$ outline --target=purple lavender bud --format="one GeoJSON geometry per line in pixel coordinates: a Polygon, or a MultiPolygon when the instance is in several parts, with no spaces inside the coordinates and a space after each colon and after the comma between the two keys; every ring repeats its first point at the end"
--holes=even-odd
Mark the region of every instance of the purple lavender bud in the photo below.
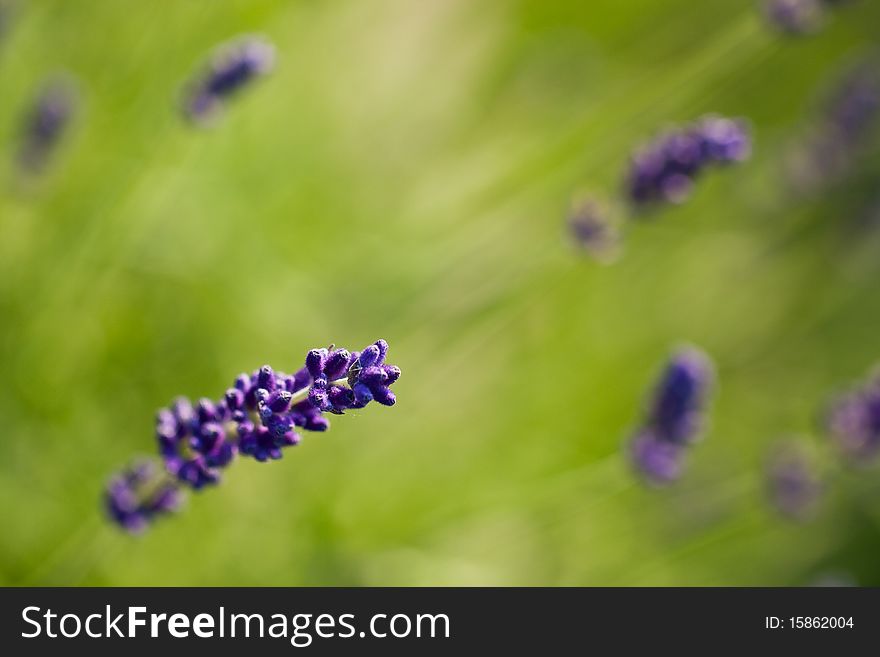
{"type": "Polygon", "coordinates": [[[763,9],[766,17],[773,27],[785,33],[795,35],[801,35],[814,32],[821,26],[824,16],[822,0],[764,0],[763,9]]]}
{"type": "Polygon", "coordinates": [[[238,436],[238,449],[241,454],[246,455],[253,455],[256,444],[256,433],[257,429],[253,423],[248,420],[244,420],[239,423],[237,428],[238,436]]]}
{"type": "Polygon", "coordinates": [[[222,427],[218,424],[212,422],[208,422],[200,426],[197,433],[190,440],[190,445],[193,450],[205,454],[213,450],[224,437],[224,433],[222,427]]]}
{"type": "Polygon", "coordinates": [[[371,366],[365,367],[359,372],[358,380],[369,387],[376,385],[384,385],[388,380],[388,376],[385,370],[379,366],[373,365],[371,366]]]}
{"type": "Polygon", "coordinates": [[[329,421],[322,415],[318,414],[306,415],[306,421],[303,428],[309,431],[318,432],[326,431],[329,427],[329,421]]]}
{"type": "Polygon", "coordinates": [[[160,453],[166,457],[176,456],[181,440],[188,435],[193,421],[192,408],[187,400],[183,398],[178,398],[171,409],[162,409],[157,413],[156,432],[160,453]]]}
{"type": "Polygon", "coordinates": [[[157,517],[177,510],[180,503],[180,492],[172,481],[167,480],[159,468],[152,462],[142,462],[133,465],[117,474],[109,481],[104,494],[104,505],[110,519],[126,531],[133,533],[141,532],[157,517]]]}
{"type": "Polygon", "coordinates": [[[668,173],[658,183],[660,197],[667,202],[673,204],[680,204],[685,202],[691,196],[693,188],[693,179],[684,173],[668,173]]]}
{"type": "Polygon", "coordinates": [[[687,176],[695,173],[704,163],[703,145],[700,133],[696,130],[684,130],[680,132],[671,133],[661,145],[666,162],[666,168],[673,172],[687,176]]]}
{"type": "Polygon", "coordinates": [[[303,367],[294,374],[286,379],[286,387],[291,393],[295,393],[309,386],[312,378],[308,368],[303,367]]]}
{"type": "Polygon", "coordinates": [[[210,400],[206,398],[203,398],[199,400],[197,408],[197,418],[200,423],[218,422],[223,420],[222,415],[218,410],[217,406],[210,400]]]}
{"type": "Polygon", "coordinates": [[[190,427],[195,420],[196,415],[191,403],[186,397],[177,397],[172,403],[171,410],[178,422],[183,427],[190,427]]]}
{"type": "Polygon", "coordinates": [[[396,402],[396,397],[389,387],[384,385],[377,385],[370,387],[374,400],[379,403],[386,406],[393,406],[396,402]]]}
{"type": "Polygon", "coordinates": [[[238,390],[244,394],[251,388],[251,377],[246,374],[242,373],[236,379],[234,383],[234,388],[238,390]]]}
{"type": "Polygon", "coordinates": [[[164,409],[157,414],[157,436],[159,443],[159,451],[165,462],[166,470],[188,485],[198,489],[219,479],[219,468],[226,466],[235,454],[236,446],[227,435],[225,422],[232,415],[244,419],[240,410],[230,415],[225,401],[215,403],[206,398],[201,399],[195,409],[186,398],[180,397],[173,402],[170,409],[164,409]]]}
{"type": "Polygon", "coordinates": [[[227,407],[231,412],[242,410],[244,406],[244,392],[237,387],[228,389],[225,394],[225,399],[227,407]]]}
{"type": "Polygon", "coordinates": [[[384,364],[388,349],[388,343],[383,339],[379,339],[373,344],[378,348],[379,352],[379,356],[377,362],[378,366],[384,364]]]}
{"type": "Polygon", "coordinates": [[[281,413],[285,412],[290,408],[292,396],[291,392],[284,390],[277,390],[270,394],[265,403],[272,413],[281,413]]]}
{"type": "Polygon", "coordinates": [[[47,83],[39,93],[27,116],[18,157],[21,168],[29,173],[38,173],[43,170],[69,124],[75,110],[77,100],[74,85],[69,79],[59,78],[47,83]]]}
{"type": "Polygon", "coordinates": [[[314,407],[321,411],[325,411],[330,410],[331,406],[325,381],[319,383],[324,383],[321,386],[317,385],[320,381],[316,381],[316,384],[309,389],[308,400],[314,407]]]}
{"type": "Polygon", "coordinates": [[[328,390],[328,399],[330,407],[330,411],[340,415],[345,410],[352,407],[355,402],[354,392],[349,388],[344,386],[334,385],[328,390]]]}
{"type": "Polygon", "coordinates": [[[348,364],[350,357],[350,353],[344,349],[338,349],[329,354],[324,364],[323,371],[328,380],[334,380],[338,379],[347,373],[348,369],[348,364]]]}
{"type": "Polygon", "coordinates": [[[386,375],[386,384],[390,385],[397,381],[400,376],[401,372],[400,368],[396,366],[383,365],[382,368],[386,375]]]}
{"type": "Polygon", "coordinates": [[[213,485],[219,483],[219,472],[208,466],[203,456],[197,456],[190,459],[183,460],[177,464],[175,475],[182,481],[186,483],[195,490],[199,490],[209,485],[213,485]]]}
{"type": "Polygon", "coordinates": [[[648,430],[637,435],[631,442],[629,446],[629,452],[630,460],[635,470],[649,482],[660,485],[670,483],[680,478],[683,468],[684,446],[658,438],[648,430]]]}
{"type": "Polygon", "coordinates": [[[373,393],[369,387],[362,383],[356,383],[353,388],[356,405],[364,406],[373,400],[373,393]]]}
{"type": "Polygon", "coordinates": [[[157,413],[156,426],[156,434],[159,439],[172,444],[178,437],[180,429],[177,419],[171,411],[167,409],[162,409],[157,413]]]}
{"type": "Polygon", "coordinates": [[[323,375],[325,362],[328,353],[326,349],[314,349],[309,351],[306,357],[305,365],[310,375],[316,379],[323,375]]]}
{"type": "Polygon", "coordinates": [[[276,383],[275,374],[272,368],[268,365],[265,365],[257,372],[256,383],[257,388],[263,389],[270,393],[276,389],[276,383]]]}
{"type": "Polygon", "coordinates": [[[567,223],[569,232],[576,245],[590,255],[600,261],[605,262],[612,260],[617,253],[620,241],[618,232],[611,220],[610,214],[602,204],[592,199],[586,199],[575,204],[569,214],[567,223]]]}
{"type": "Polygon", "coordinates": [[[209,68],[190,84],[186,97],[185,112],[191,120],[202,123],[211,119],[223,106],[228,98],[237,92],[252,80],[269,72],[274,64],[274,47],[263,39],[248,37],[221,46],[216,52],[209,68]]]}
{"type": "Polygon", "coordinates": [[[706,117],[700,123],[698,128],[701,140],[701,145],[705,157],[714,162],[723,164],[741,162],[747,160],[751,154],[751,139],[748,127],[744,121],[720,117],[706,117]]]}
{"type": "Polygon", "coordinates": [[[278,439],[274,436],[270,430],[265,427],[258,427],[254,431],[250,432],[243,436],[240,451],[244,454],[251,456],[258,461],[263,462],[267,460],[277,460],[282,457],[282,453],[278,443],[278,439]]]}
{"type": "Polygon", "coordinates": [[[326,431],[329,427],[329,421],[322,415],[320,410],[314,406],[310,401],[306,400],[293,406],[290,415],[296,426],[300,427],[309,431],[326,431]]]}
{"type": "Polygon", "coordinates": [[[767,470],[767,489],[771,504],[782,514],[791,518],[801,520],[807,519],[814,513],[822,492],[822,484],[811,460],[802,446],[796,443],[792,443],[777,447],[769,462],[767,470]]]}
{"type": "Polygon", "coordinates": [[[361,368],[366,368],[376,364],[378,364],[381,353],[379,347],[374,344],[369,346],[362,351],[359,357],[358,361],[361,368]]]}
{"type": "Polygon", "coordinates": [[[656,187],[656,182],[663,173],[664,165],[662,154],[650,148],[646,148],[634,154],[631,159],[628,177],[628,185],[629,195],[634,202],[641,203],[646,203],[656,199],[657,192],[656,187]]]}
{"type": "Polygon", "coordinates": [[[285,446],[285,447],[298,445],[300,443],[301,439],[300,435],[295,432],[291,431],[284,434],[278,441],[280,446],[285,446]]]}
{"type": "Polygon", "coordinates": [[[231,463],[237,451],[236,445],[226,440],[220,440],[215,445],[213,449],[204,454],[206,465],[211,468],[225,468],[231,463]]]}
{"type": "Polygon", "coordinates": [[[674,355],[665,368],[655,392],[649,413],[648,424],[660,440],[681,444],[691,442],[695,439],[700,428],[700,418],[712,379],[712,369],[708,358],[700,351],[694,348],[681,349],[674,355]]]}
{"type": "Polygon", "coordinates": [[[269,431],[273,437],[280,437],[293,430],[294,426],[293,419],[288,415],[273,415],[266,421],[265,426],[269,431]]]}
{"type": "Polygon", "coordinates": [[[178,510],[181,504],[182,495],[180,490],[172,485],[166,485],[161,487],[152,495],[144,506],[147,513],[151,516],[174,512],[178,510]]]}

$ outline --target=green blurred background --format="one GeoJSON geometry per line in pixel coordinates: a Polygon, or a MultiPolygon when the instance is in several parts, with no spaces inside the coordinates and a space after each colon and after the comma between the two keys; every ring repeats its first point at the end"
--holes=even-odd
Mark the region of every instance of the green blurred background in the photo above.
{"type": "Polygon", "coordinates": [[[864,375],[878,356],[880,220],[876,150],[846,181],[806,196],[788,192],[782,178],[786,149],[808,126],[823,88],[878,36],[880,5],[866,1],[842,8],[819,35],[793,40],[768,29],[752,2],[740,0],[388,0],[196,1],[21,1],[0,51],[0,425],[0,583],[23,585],[798,585],[829,577],[880,585],[880,486],[877,471],[839,472],[812,522],[788,523],[766,505],[762,477],[766,454],[778,437],[799,433],[831,458],[815,419],[830,392],[864,375]],[[239,459],[221,486],[190,497],[186,509],[137,538],[123,535],[103,519],[98,496],[110,473],[136,455],[153,452],[153,412],[178,394],[219,396],[238,372],[266,363],[293,371],[309,348],[335,343],[357,349],[382,336],[391,343],[389,361],[402,367],[397,406],[347,414],[273,464],[239,459]],[[622,257],[610,267],[593,263],[565,241],[564,217],[573,193],[617,194],[630,150],[662,128],[712,111],[751,119],[757,146],[751,163],[702,178],[690,203],[630,227],[622,257]],[[720,380],[706,440],[693,450],[686,477],[670,489],[646,489],[630,473],[620,447],[639,419],[647,392],[671,346],[693,341],[714,356],[720,380]],[[243,33],[265,33],[278,47],[276,71],[243,93],[213,130],[192,129],[181,120],[175,104],[181,86],[216,44],[243,33]],[[22,186],[12,159],[22,114],[45,78],[62,69],[77,77],[83,105],[44,177],[22,186]]]}

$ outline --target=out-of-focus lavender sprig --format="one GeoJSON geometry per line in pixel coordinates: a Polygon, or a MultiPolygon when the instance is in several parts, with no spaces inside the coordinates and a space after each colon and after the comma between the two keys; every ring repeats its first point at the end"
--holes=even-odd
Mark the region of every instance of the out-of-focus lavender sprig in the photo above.
{"type": "Polygon", "coordinates": [[[695,347],[685,347],[676,351],[667,363],[651,396],[645,419],[629,444],[629,457],[636,470],[649,482],[658,484],[669,483],[679,478],[683,470],[683,461],[687,447],[697,440],[703,428],[706,403],[714,380],[713,367],[707,355],[695,347]]]}
{"type": "Polygon", "coordinates": [[[576,246],[597,261],[605,263],[612,262],[618,255],[620,248],[620,232],[609,208],[598,200],[594,198],[582,198],[573,203],[567,218],[568,233],[576,246]]]}
{"type": "Polygon", "coordinates": [[[742,162],[751,155],[751,137],[746,121],[716,116],[707,116],[693,123],[670,130],[656,138],[635,152],[631,159],[626,185],[627,198],[638,208],[661,203],[681,203],[689,198],[696,179],[707,167],[742,162]]]}
{"type": "Polygon", "coordinates": [[[767,492],[771,505],[781,514],[794,520],[807,520],[814,514],[823,492],[823,483],[815,463],[802,443],[794,441],[787,441],[776,446],[770,456],[766,471],[766,480],[767,492]]]}
{"type": "Polygon", "coordinates": [[[53,152],[61,140],[77,108],[78,98],[75,84],[72,79],[66,76],[58,76],[44,84],[27,113],[21,136],[21,143],[18,153],[18,161],[21,168],[28,173],[38,173],[45,168],[53,152]]]}
{"type": "Polygon", "coordinates": [[[789,161],[789,178],[799,191],[814,190],[835,182],[849,172],[872,137],[880,121],[880,73],[878,69],[878,59],[875,55],[847,71],[828,95],[819,119],[805,139],[794,148],[789,161]]]}
{"type": "Polygon", "coordinates": [[[139,533],[157,518],[175,511],[179,508],[181,501],[181,492],[175,482],[169,478],[155,462],[143,460],[132,465],[115,475],[109,482],[105,491],[105,507],[110,518],[123,529],[131,533],[139,533]]]}
{"type": "Polygon", "coordinates": [[[842,5],[847,4],[852,0],[762,0],[762,6],[763,12],[768,22],[779,31],[792,35],[804,35],[816,33],[823,25],[829,12],[842,5]]]}
{"type": "MultiPolygon", "coordinates": [[[[203,398],[194,404],[182,396],[156,414],[156,434],[159,454],[163,460],[166,480],[196,490],[219,483],[222,471],[240,454],[261,462],[282,458],[284,449],[299,444],[301,437],[297,430],[326,431],[330,425],[325,413],[340,415],[350,409],[361,409],[373,401],[386,406],[395,405],[396,398],[390,387],[400,377],[400,368],[385,363],[388,350],[388,343],[381,338],[358,353],[332,347],[309,351],[302,368],[290,375],[266,365],[250,374],[241,374],[219,400],[203,398]]],[[[132,506],[118,505],[108,507],[115,522],[126,528],[128,523],[143,525],[152,517],[136,506],[134,518],[114,510],[132,506]]],[[[113,480],[107,494],[126,503],[130,496],[119,482],[129,482],[128,474],[124,473],[113,480]]],[[[142,485],[137,478],[126,487],[131,488],[142,485]]]]}
{"type": "Polygon", "coordinates": [[[839,396],[832,402],[826,418],[826,428],[832,440],[847,461],[854,465],[869,465],[875,461],[880,453],[880,375],[875,374],[866,382],[839,396]]]}
{"type": "Polygon", "coordinates": [[[207,123],[221,111],[228,100],[255,79],[269,73],[274,65],[275,50],[272,44],[262,37],[246,36],[219,46],[212,57],[210,63],[189,84],[185,92],[184,105],[184,114],[192,121],[198,123],[207,123]]]}
{"type": "Polygon", "coordinates": [[[778,30],[784,33],[794,35],[803,35],[816,32],[823,24],[825,16],[824,0],[764,0],[762,4],[763,12],[768,22],[778,30]]]}

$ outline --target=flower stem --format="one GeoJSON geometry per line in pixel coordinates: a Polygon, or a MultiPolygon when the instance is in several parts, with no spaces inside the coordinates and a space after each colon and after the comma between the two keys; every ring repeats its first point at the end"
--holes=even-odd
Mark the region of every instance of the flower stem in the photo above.
{"type": "MultiPolygon", "coordinates": [[[[291,405],[293,405],[305,400],[308,396],[310,385],[292,394],[291,405]]],[[[343,386],[348,387],[348,376],[328,382],[328,386],[343,386]]]]}

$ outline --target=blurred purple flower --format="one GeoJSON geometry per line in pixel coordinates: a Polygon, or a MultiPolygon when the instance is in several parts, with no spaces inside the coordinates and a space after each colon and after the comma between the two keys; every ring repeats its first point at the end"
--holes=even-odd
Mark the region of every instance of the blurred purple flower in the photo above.
{"type": "Polygon", "coordinates": [[[649,430],[636,435],[629,444],[631,462],[637,471],[647,480],[656,484],[663,484],[670,483],[678,479],[682,474],[685,451],[684,446],[664,440],[649,430]]]}
{"type": "Polygon", "coordinates": [[[802,444],[790,442],[776,447],[770,458],[767,468],[766,477],[767,491],[771,505],[782,514],[793,519],[806,520],[814,513],[823,491],[821,479],[812,460],[802,444]]]}
{"type": "Polygon", "coordinates": [[[828,12],[842,5],[849,4],[852,0],[763,0],[763,12],[770,24],[783,33],[794,35],[801,35],[814,33],[822,27],[828,12]]]}
{"type": "Polygon", "coordinates": [[[690,196],[696,178],[708,166],[742,162],[751,155],[751,137],[744,121],[714,116],[707,116],[694,123],[666,132],[635,152],[631,159],[627,180],[627,195],[631,202],[638,206],[662,203],[682,203],[690,196]]]}
{"type": "Polygon", "coordinates": [[[222,45],[218,47],[208,67],[189,83],[185,96],[184,109],[186,116],[191,120],[198,123],[204,123],[215,117],[230,97],[237,93],[253,80],[268,73],[274,65],[275,54],[274,47],[264,38],[248,36],[222,45]]]}
{"type": "Polygon", "coordinates": [[[76,109],[77,99],[74,83],[68,77],[57,77],[44,85],[27,114],[21,136],[21,143],[18,154],[18,161],[21,168],[29,173],[38,173],[44,169],[52,153],[60,141],[76,109]]]}
{"type": "Polygon", "coordinates": [[[142,531],[159,516],[176,511],[181,503],[180,492],[175,483],[169,479],[153,461],[143,461],[133,465],[114,475],[106,487],[104,498],[106,510],[111,520],[123,529],[131,533],[138,533],[142,531]]]}
{"type": "Polygon", "coordinates": [[[574,204],[568,216],[568,231],[577,246],[596,260],[603,262],[609,262],[614,259],[619,249],[620,239],[619,232],[611,217],[609,210],[595,199],[585,199],[574,204]]]}
{"type": "Polygon", "coordinates": [[[687,444],[695,441],[700,431],[703,411],[713,377],[712,367],[707,356],[701,350],[691,347],[678,350],[671,358],[661,376],[651,402],[646,425],[661,439],[675,444],[687,444]]]}
{"type": "Polygon", "coordinates": [[[179,397],[169,408],[158,411],[156,422],[156,433],[160,454],[163,458],[168,471],[196,490],[219,481],[219,470],[229,464],[237,451],[237,446],[230,435],[227,421],[230,417],[224,401],[216,405],[208,399],[202,399],[195,408],[187,398],[179,397]]]}
{"type": "Polygon", "coordinates": [[[857,465],[867,465],[873,462],[880,453],[880,376],[873,376],[867,382],[848,392],[841,395],[833,401],[827,416],[826,425],[830,436],[845,458],[851,463],[857,465]]]}
{"type": "Polygon", "coordinates": [[[656,483],[668,483],[678,478],[682,471],[682,462],[686,447],[696,441],[703,427],[706,402],[714,379],[711,362],[703,352],[693,347],[685,347],[674,353],[665,367],[650,400],[645,420],[630,443],[630,459],[637,471],[650,481],[656,483]]]}
{"type": "Polygon", "coordinates": [[[824,17],[824,4],[822,0],[763,0],[763,10],[767,19],[777,30],[788,34],[801,35],[814,32],[821,27],[824,17]]]}
{"type": "Polygon", "coordinates": [[[797,189],[807,191],[832,183],[845,175],[853,166],[865,149],[880,122],[880,76],[875,58],[861,62],[847,72],[829,94],[820,117],[806,138],[795,147],[789,161],[789,176],[797,189]]]}

